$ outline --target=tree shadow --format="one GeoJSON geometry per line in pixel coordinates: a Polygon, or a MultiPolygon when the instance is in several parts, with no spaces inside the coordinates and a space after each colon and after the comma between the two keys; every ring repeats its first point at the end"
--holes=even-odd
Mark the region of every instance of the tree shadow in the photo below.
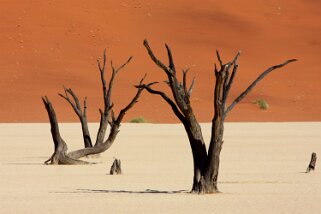
{"type": "Polygon", "coordinates": [[[44,163],[20,163],[11,162],[7,163],[2,163],[5,165],[44,165],[44,163]]]}
{"type": "Polygon", "coordinates": [[[118,193],[135,194],[178,194],[187,193],[191,192],[187,190],[183,190],[167,191],[157,190],[147,189],[143,191],[139,191],[121,190],[109,190],[91,189],[77,189],[77,193],[118,193]]]}

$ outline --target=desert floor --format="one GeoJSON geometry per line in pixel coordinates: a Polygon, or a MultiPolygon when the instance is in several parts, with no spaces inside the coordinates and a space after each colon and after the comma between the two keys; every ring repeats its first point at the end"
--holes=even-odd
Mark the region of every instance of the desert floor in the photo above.
{"type": "MultiPolygon", "coordinates": [[[[98,164],[84,166],[49,166],[42,164],[52,153],[53,145],[51,140],[49,124],[0,124],[0,191],[0,213],[320,213],[321,185],[321,176],[317,162],[316,172],[309,174],[304,173],[312,152],[321,153],[321,123],[226,123],[225,141],[221,157],[221,167],[219,179],[219,188],[222,193],[209,195],[197,195],[189,194],[192,182],[192,156],[185,133],[181,125],[139,124],[124,124],[114,145],[106,152],[98,157],[87,159],[98,164]],[[109,169],[115,156],[122,160],[123,176],[109,176],[109,169]]],[[[80,128],[78,124],[61,124],[61,131],[71,150],[82,147],[80,128]]],[[[210,124],[202,124],[205,140],[210,138],[210,124]]],[[[93,131],[97,128],[97,124],[90,124],[93,131]]]]}

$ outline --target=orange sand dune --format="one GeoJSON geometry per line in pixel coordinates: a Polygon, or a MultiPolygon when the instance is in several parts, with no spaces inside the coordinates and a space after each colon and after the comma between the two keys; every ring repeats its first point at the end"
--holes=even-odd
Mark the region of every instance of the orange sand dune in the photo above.
{"type": "MultiPolygon", "coordinates": [[[[242,55],[239,61],[240,68],[229,100],[237,95],[261,72],[269,66],[280,63],[290,58],[298,58],[299,62],[294,63],[271,75],[254,90],[229,116],[230,121],[321,121],[320,70],[321,45],[320,36],[321,30],[320,1],[291,0],[245,1],[228,0],[222,1],[203,0],[201,4],[197,4],[193,1],[147,0],[126,0],[122,1],[82,0],[57,1],[47,0],[2,0],[0,4],[0,70],[1,74],[0,83],[0,122],[40,122],[47,121],[47,116],[41,101],[40,97],[47,94],[55,106],[60,121],[77,121],[76,117],[69,106],[56,93],[62,91],[62,85],[72,87],[81,98],[87,95],[89,106],[88,112],[90,121],[99,120],[98,109],[102,104],[101,87],[95,59],[101,56],[104,48],[108,50],[108,58],[118,65],[132,54],[135,59],[118,77],[113,96],[116,111],[126,104],[135,92],[134,86],[146,72],[148,76],[147,81],[162,81],[166,77],[150,60],[142,44],[144,38],[148,38],[152,47],[160,58],[165,60],[166,54],[163,44],[166,42],[171,46],[178,69],[191,67],[190,77],[196,76],[196,84],[192,98],[195,111],[200,121],[211,121],[213,109],[212,99],[214,78],[213,69],[216,49],[220,50],[224,61],[230,60],[238,50],[242,50],[242,55]],[[261,111],[252,101],[260,98],[266,99],[270,105],[269,111],[261,111]]],[[[127,120],[137,116],[142,116],[153,122],[177,122],[169,107],[157,97],[145,93],[138,104],[127,116],[127,120]]]]}

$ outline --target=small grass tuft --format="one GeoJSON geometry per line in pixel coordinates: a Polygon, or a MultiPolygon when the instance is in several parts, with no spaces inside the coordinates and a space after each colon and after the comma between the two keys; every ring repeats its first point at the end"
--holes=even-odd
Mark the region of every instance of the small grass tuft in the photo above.
{"type": "Polygon", "coordinates": [[[147,123],[147,120],[143,117],[137,117],[132,119],[128,122],[133,123],[147,123]]]}
{"type": "Polygon", "coordinates": [[[256,100],[252,103],[257,104],[258,104],[259,108],[262,110],[267,110],[269,107],[269,105],[266,100],[262,99],[257,99],[259,100],[256,100]]]}

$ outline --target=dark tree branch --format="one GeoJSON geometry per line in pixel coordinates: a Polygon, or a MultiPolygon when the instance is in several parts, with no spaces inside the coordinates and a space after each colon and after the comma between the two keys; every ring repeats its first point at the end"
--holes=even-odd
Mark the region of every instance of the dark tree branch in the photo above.
{"type": "Polygon", "coordinates": [[[176,74],[172,69],[174,69],[174,64],[170,48],[166,44],[167,53],[169,60],[169,68],[164,65],[161,61],[156,58],[149,46],[147,40],[145,40],[144,44],[151,58],[157,66],[164,70],[168,77],[168,85],[170,86],[174,100],[171,100],[164,92],[155,90],[150,87],[156,83],[152,83],[147,85],[143,84],[136,87],[142,87],[146,89],[149,93],[159,95],[171,106],[174,113],[183,124],[190,142],[190,145],[192,149],[194,164],[194,183],[198,185],[204,180],[203,176],[205,172],[207,160],[207,153],[206,148],[202,134],[200,125],[196,119],[189,101],[189,97],[192,91],[194,85],[195,79],[192,82],[189,88],[187,86],[187,71],[183,71],[183,80],[181,84],[177,79],[176,74]]]}
{"type": "Polygon", "coordinates": [[[114,81],[117,74],[116,68],[112,67],[112,75],[110,79],[108,88],[107,93],[105,99],[105,111],[107,112],[109,109],[111,105],[111,97],[114,81]]]}
{"type": "MultiPolygon", "coordinates": [[[[169,86],[170,86],[172,93],[178,108],[184,115],[184,116],[188,115],[191,110],[191,107],[188,101],[188,97],[187,96],[184,92],[183,86],[179,83],[177,79],[176,74],[173,70],[164,65],[159,59],[157,59],[150,47],[147,40],[144,40],[144,46],[145,46],[147,50],[149,55],[156,65],[157,65],[164,70],[168,77],[169,86]]],[[[174,64],[170,48],[166,45],[167,49],[168,59],[169,57],[170,64],[174,65],[174,64]]]]}
{"type": "Polygon", "coordinates": [[[228,80],[227,84],[225,88],[225,89],[227,96],[229,92],[234,79],[237,72],[238,66],[238,64],[234,64],[233,62],[233,68],[232,73],[229,80],[228,80]]]}
{"type": "Polygon", "coordinates": [[[68,88],[64,87],[64,91],[65,95],[64,95],[60,93],[58,95],[65,99],[72,107],[75,112],[79,118],[80,117],[82,116],[81,106],[78,98],[74,92],[73,92],[71,88],[68,88]],[[70,94],[72,96],[73,100],[73,102],[70,98],[68,94],[70,94]]]}
{"type": "Polygon", "coordinates": [[[83,136],[84,142],[84,146],[87,147],[92,147],[92,143],[88,126],[87,118],[86,114],[87,102],[85,97],[84,102],[84,107],[83,111],[79,100],[77,96],[73,91],[71,88],[68,88],[64,87],[64,89],[65,95],[59,93],[59,97],[60,96],[63,98],[70,104],[77,115],[81,123],[83,136]],[[68,94],[72,96],[73,102],[68,95],[68,94]]]}
{"type": "Polygon", "coordinates": [[[81,105],[79,100],[77,96],[70,87],[68,90],[67,88],[67,91],[73,98],[75,102],[77,109],[81,110],[81,105]]]}
{"type": "MultiPolygon", "coordinates": [[[[113,110],[111,110],[111,121],[108,121],[111,127],[109,135],[107,139],[103,144],[104,149],[108,149],[113,143],[116,137],[119,132],[119,128],[122,121],[126,113],[137,103],[140,96],[143,91],[143,88],[139,88],[138,87],[137,92],[130,102],[126,107],[122,109],[116,119],[113,110]]],[[[140,86],[143,82],[146,76],[146,73],[145,76],[141,79],[140,84],[140,86]]]]}
{"type": "Polygon", "coordinates": [[[187,74],[189,70],[190,69],[183,70],[185,69],[182,70],[183,76],[183,86],[185,93],[186,95],[187,93],[187,74]]]}
{"type": "Polygon", "coordinates": [[[86,96],[84,100],[84,104],[83,113],[84,117],[87,117],[87,111],[86,113],[87,107],[87,98],[86,96]]]}
{"type": "MultiPolygon", "coordinates": [[[[160,60],[157,59],[150,47],[147,40],[145,38],[144,42],[144,46],[145,46],[147,50],[149,55],[156,65],[157,65],[165,71],[167,75],[172,76],[174,76],[174,72],[160,61],[160,60]]],[[[170,52],[170,49],[167,50],[170,52]]],[[[169,57],[170,59],[170,56],[169,57]]]]}
{"type": "Polygon", "coordinates": [[[77,114],[77,109],[76,105],[72,102],[68,95],[67,90],[68,89],[64,86],[63,85],[64,90],[64,94],[58,93],[58,95],[67,101],[72,107],[77,114]]]}
{"type": "MultiPolygon", "coordinates": [[[[124,108],[121,110],[116,120],[114,121],[118,124],[120,124],[127,111],[133,107],[135,103],[137,103],[140,96],[143,91],[143,88],[138,88],[136,95],[132,98],[131,102],[124,108]]],[[[145,78],[146,78],[146,73],[143,78],[140,81],[139,85],[142,85],[145,78]]]]}
{"type": "Polygon", "coordinates": [[[105,105],[106,106],[108,106],[108,103],[106,103],[107,91],[105,76],[105,69],[107,60],[106,53],[106,49],[104,49],[103,57],[103,61],[101,64],[101,62],[98,58],[97,62],[100,73],[101,80],[102,82],[103,90],[103,94],[105,105]]]}
{"type": "Polygon", "coordinates": [[[100,71],[100,72],[104,74],[106,64],[107,60],[106,53],[106,49],[104,49],[103,59],[103,63],[101,65],[101,61],[98,59],[97,61],[98,67],[100,71]]]}
{"type": "Polygon", "coordinates": [[[221,67],[223,66],[223,62],[222,61],[218,50],[216,50],[216,52],[217,58],[220,64],[220,68],[221,67]]]}
{"type": "Polygon", "coordinates": [[[290,59],[292,60],[288,60],[281,64],[276,65],[271,67],[266,70],[260,75],[258,77],[246,90],[239,95],[225,111],[225,117],[234,107],[234,106],[242,100],[256,85],[259,82],[271,72],[288,64],[292,62],[294,62],[298,60],[296,59],[290,59]]]}
{"type": "Polygon", "coordinates": [[[56,115],[51,103],[48,98],[47,96],[43,97],[42,96],[42,100],[44,104],[48,114],[49,119],[51,126],[51,130],[52,136],[54,143],[55,150],[57,150],[58,147],[61,140],[60,132],[59,129],[57,120],[56,115]]]}
{"type": "Polygon", "coordinates": [[[188,97],[190,97],[194,86],[195,84],[195,77],[194,77],[190,86],[187,93],[188,97]]]}
{"type": "Polygon", "coordinates": [[[115,114],[113,110],[111,110],[111,114],[112,122],[114,123],[116,121],[115,114]]]}
{"type": "Polygon", "coordinates": [[[240,58],[241,53],[240,49],[238,52],[231,63],[229,63],[233,65],[237,64],[238,60],[239,56],[240,58]]]}
{"type": "Polygon", "coordinates": [[[225,90],[229,90],[233,82],[235,75],[237,71],[238,65],[238,59],[241,53],[241,51],[238,51],[238,52],[234,58],[232,62],[228,63],[229,64],[229,68],[227,69],[230,69],[233,65],[233,69],[232,74],[228,82],[227,87],[225,90]]]}
{"type": "Polygon", "coordinates": [[[116,73],[117,73],[122,69],[131,61],[133,57],[132,56],[128,58],[128,60],[119,67],[116,69],[116,73]]]}
{"type": "Polygon", "coordinates": [[[180,112],[179,108],[176,106],[175,102],[170,99],[164,92],[158,91],[151,88],[152,85],[157,84],[157,82],[152,82],[154,83],[145,84],[141,84],[135,87],[140,88],[146,89],[149,93],[158,95],[162,97],[171,107],[173,111],[178,118],[182,123],[185,123],[185,119],[184,115],[180,112]]]}
{"type": "Polygon", "coordinates": [[[169,63],[169,67],[172,71],[174,76],[175,74],[176,76],[176,71],[175,67],[174,62],[170,48],[166,43],[165,46],[167,50],[168,57],[169,63]]]}
{"type": "Polygon", "coordinates": [[[234,58],[232,62],[228,63],[227,74],[228,77],[227,78],[224,84],[224,95],[223,99],[224,109],[226,104],[226,103],[229,93],[230,89],[236,74],[238,67],[238,61],[237,61],[241,53],[239,50],[238,52],[234,58]],[[231,68],[232,66],[233,68],[232,73],[230,77],[229,76],[229,71],[231,68]]]}
{"type": "Polygon", "coordinates": [[[195,76],[193,79],[191,84],[189,88],[187,90],[187,74],[189,70],[189,69],[184,70],[183,68],[183,87],[186,97],[189,99],[191,95],[195,82],[195,76]]]}
{"type": "MultiPolygon", "coordinates": [[[[103,91],[104,108],[103,109],[99,109],[100,115],[100,122],[96,139],[95,147],[101,145],[104,141],[105,134],[108,124],[108,113],[110,110],[110,95],[107,94],[111,93],[111,90],[107,88],[105,77],[105,71],[107,60],[106,53],[106,49],[104,49],[103,57],[103,61],[101,64],[101,60],[97,60],[98,67],[100,72],[100,77],[102,85],[103,91]]],[[[114,74],[114,70],[113,69],[111,80],[113,79],[114,74]]],[[[110,84],[109,87],[110,89],[110,84]]]]}
{"type": "Polygon", "coordinates": [[[98,65],[100,69],[102,85],[103,85],[104,103],[104,111],[101,111],[101,117],[100,124],[97,136],[96,143],[97,145],[103,143],[104,141],[106,131],[107,127],[110,122],[108,118],[113,107],[113,103],[111,102],[111,98],[113,86],[116,76],[120,70],[121,71],[132,59],[132,57],[129,57],[120,67],[116,68],[114,66],[111,60],[111,64],[112,74],[110,79],[109,81],[108,88],[107,90],[106,82],[104,74],[105,73],[106,55],[106,51],[104,51],[104,63],[103,61],[104,66],[101,66],[99,62],[98,65]]]}

